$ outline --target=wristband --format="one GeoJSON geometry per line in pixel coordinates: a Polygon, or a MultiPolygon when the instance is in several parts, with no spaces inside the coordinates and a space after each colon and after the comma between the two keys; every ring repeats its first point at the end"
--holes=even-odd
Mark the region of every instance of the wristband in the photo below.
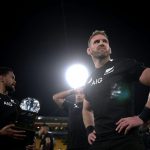
{"type": "Polygon", "coordinates": [[[150,108],[146,107],[144,107],[144,108],[140,115],[139,114],[139,118],[143,120],[143,122],[148,122],[146,121],[150,120],[150,108]]]}
{"type": "Polygon", "coordinates": [[[88,135],[94,131],[95,129],[95,127],[91,125],[86,128],[87,135],[88,135]]]}

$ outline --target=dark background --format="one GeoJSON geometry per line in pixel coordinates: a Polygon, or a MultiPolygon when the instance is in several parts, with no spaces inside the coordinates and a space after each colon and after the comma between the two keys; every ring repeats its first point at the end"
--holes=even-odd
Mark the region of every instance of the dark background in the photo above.
{"type": "MultiPolygon", "coordinates": [[[[129,1],[114,2],[95,0],[86,1],[80,0],[69,0],[71,1],[63,0],[33,0],[17,1],[7,1],[1,2],[0,17],[1,26],[0,29],[0,66],[8,66],[13,68],[15,73],[17,82],[16,91],[14,97],[20,100],[26,97],[33,97],[39,99],[41,104],[41,109],[39,113],[40,115],[51,116],[61,115],[61,113],[56,105],[52,100],[52,95],[57,92],[68,89],[70,89],[65,79],[65,71],[71,64],[78,63],[84,64],[88,69],[90,73],[94,67],[90,57],[86,55],[87,41],[91,33],[96,29],[105,30],[109,37],[111,47],[113,53],[111,58],[122,57],[127,57],[134,58],[141,62],[144,62],[146,66],[149,66],[149,59],[150,41],[149,37],[150,33],[150,25],[149,21],[150,15],[148,2],[142,1],[136,3],[129,1]]],[[[146,100],[147,89],[138,84],[137,97],[142,101],[146,100]]]]}

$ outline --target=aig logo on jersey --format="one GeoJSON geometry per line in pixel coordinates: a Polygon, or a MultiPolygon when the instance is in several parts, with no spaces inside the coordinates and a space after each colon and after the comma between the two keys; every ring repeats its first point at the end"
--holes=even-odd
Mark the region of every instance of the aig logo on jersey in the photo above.
{"type": "Polygon", "coordinates": [[[11,106],[13,106],[11,102],[4,101],[4,105],[11,106]]]}
{"type": "Polygon", "coordinates": [[[103,78],[99,77],[101,78],[98,78],[94,80],[91,78],[88,83],[89,84],[92,86],[98,84],[100,84],[103,80],[103,78]]]}

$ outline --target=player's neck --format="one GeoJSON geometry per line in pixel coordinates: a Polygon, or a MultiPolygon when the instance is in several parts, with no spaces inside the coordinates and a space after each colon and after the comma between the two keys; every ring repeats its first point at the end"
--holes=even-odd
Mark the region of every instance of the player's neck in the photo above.
{"type": "Polygon", "coordinates": [[[111,60],[110,57],[105,57],[107,58],[96,59],[94,60],[95,68],[100,68],[106,64],[107,62],[111,60]]]}

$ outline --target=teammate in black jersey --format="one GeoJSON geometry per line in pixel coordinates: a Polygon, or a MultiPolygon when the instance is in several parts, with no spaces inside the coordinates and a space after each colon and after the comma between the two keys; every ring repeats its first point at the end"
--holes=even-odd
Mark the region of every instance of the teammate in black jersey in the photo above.
{"type": "Polygon", "coordinates": [[[87,141],[87,136],[85,128],[83,121],[82,115],[82,111],[84,95],[82,87],[77,89],[72,89],[64,91],[57,93],[53,96],[53,99],[59,107],[63,108],[63,110],[67,112],[68,116],[68,139],[67,150],[88,150],[89,148],[88,139],[87,141]],[[72,98],[74,99],[74,97],[70,97],[71,96],[75,96],[75,100],[73,102],[72,98]]]}
{"type": "Polygon", "coordinates": [[[19,104],[18,101],[15,100],[8,96],[8,95],[10,91],[13,92],[15,91],[15,87],[16,83],[15,76],[12,69],[5,67],[0,67],[0,149],[11,150],[26,150],[25,139],[30,137],[26,137],[26,132],[22,130],[16,130],[15,127],[14,123],[16,119],[17,113],[19,108],[19,104]]]}
{"type": "Polygon", "coordinates": [[[150,119],[150,96],[148,99],[144,109],[139,115],[135,115],[134,92],[133,86],[135,82],[140,82],[146,86],[150,86],[150,68],[143,67],[143,65],[132,59],[118,59],[114,60],[110,58],[111,50],[108,38],[105,32],[96,30],[91,36],[88,42],[87,52],[91,57],[95,66],[95,71],[91,75],[87,81],[85,91],[85,99],[83,105],[83,117],[84,123],[86,127],[88,135],[88,140],[91,145],[93,150],[144,150],[144,146],[142,142],[137,133],[137,127],[141,125],[150,119]]]}

